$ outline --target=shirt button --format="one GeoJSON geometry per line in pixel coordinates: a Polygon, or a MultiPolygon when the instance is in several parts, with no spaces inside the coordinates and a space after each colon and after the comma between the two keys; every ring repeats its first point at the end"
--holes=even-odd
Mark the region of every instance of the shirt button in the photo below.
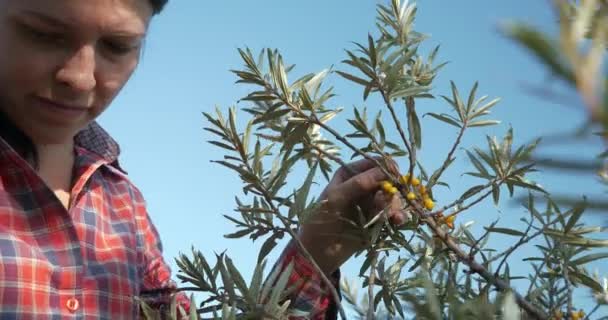
{"type": "Polygon", "coordinates": [[[73,313],[79,309],[79,301],[75,298],[71,298],[66,301],[66,306],[69,311],[73,313]]]}

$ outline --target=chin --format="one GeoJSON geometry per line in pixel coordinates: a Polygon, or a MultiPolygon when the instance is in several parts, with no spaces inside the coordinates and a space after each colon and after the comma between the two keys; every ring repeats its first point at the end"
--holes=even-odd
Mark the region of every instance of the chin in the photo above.
{"type": "Polygon", "coordinates": [[[72,143],[75,136],[81,130],[67,129],[57,129],[53,130],[37,130],[37,132],[33,132],[30,136],[35,144],[46,145],[55,145],[72,143]]]}

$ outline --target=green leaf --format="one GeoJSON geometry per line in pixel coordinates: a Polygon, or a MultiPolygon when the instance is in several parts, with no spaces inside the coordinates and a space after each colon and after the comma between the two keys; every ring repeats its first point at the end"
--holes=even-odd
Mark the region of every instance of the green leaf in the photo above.
{"type": "Polygon", "coordinates": [[[499,102],[502,100],[500,98],[496,98],[491,101],[473,111],[468,119],[472,119],[471,120],[489,113],[488,111],[493,107],[499,102]]]}
{"type": "Polygon", "coordinates": [[[229,257],[226,257],[226,264],[229,272],[237,288],[241,293],[243,297],[245,297],[250,304],[255,304],[256,302],[254,298],[250,293],[244,280],[242,276],[229,257]]]}
{"type": "Polygon", "coordinates": [[[455,120],[450,117],[446,114],[439,114],[430,112],[425,114],[426,115],[424,116],[429,115],[438,120],[459,128],[461,128],[461,124],[460,124],[455,120]]]}
{"type": "Polygon", "coordinates": [[[284,293],[287,286],[289,280],[293,271],[293,260],[282,272],[279,278],[274,286],[271,294],[268,303],[273,306],[278,304],[282,294],[284,293]]]}
{"type": "Polygon", "coordinates": [[[266,239],[262,246],[258,255],[257,264],[261,263],[265,258],[273,249],[277,244],[276,240],[279,238],[282,238],[283,234],[278,232],[274,232],[270,237],[266,239]]]}
{"type": "Polygon", "coordinates": [[[311,96],[316,97],[319,90],[321,86],[322,82],[326,77],[328,75],[329,71],[328,69],[325,69],[316,74],[309,80],[305,83],[304,87],[309,94],[311,96]]]}
{"type": "Polygon", "coordinates": [[[608,258],[608,253],[598,253],[594,254],[589,254],[571,261],[570,260],[570,264],[575,266],[587,264],[588,263],[597,260],[604,259],[608,258]]]}
{"type": "Polygon", "coordinates": [[[484,185],[478,185],[470,188],[466,191],[464,192],[460,198],[460,200],[465,200],[478,193],[482,190],[484,189],[484,185]]]}
{"type": "Polygon", "coordinates": [[[249,288],[250,288],[250,292],[257,302],[259,299],[260,291],[263,279],[263,273],[265,266],[266,262],[265,260],[263,261],[258,261],[255,268],[251,282],[249,288]]]}
{"type": "Polygon", "coordinates": [[[200,319],[199,316],[197,309],[197,304],[195,300],[193,293],[190,297],[190,302],[191,302],[190,306],[189,315],[189,320],[196,320],[200,319]]]}
{"type": "Polygon", "coordinates": [[[465,117],[465,112],[463,103],[461,99],[457,88],[454,82],[450,81],[452,91],[453,101],[452,99],[452,104],[457,112],[462,123],[464,121],[465,117]]]}
{"type": "Polygon", "coordinates": [[[234,151],[236,150],[233,146],[223,143],[216,141],[208,141],[208,143],[212,144],[219,147],[230,151],[234,151]]]}
{"type": "Polygon", "coordinates": [[[478,87],[478,83],[477,80],[474,84],[472,89],[471,89],[467,103],[466,110],[466,114],[469,115],[471,109],[474,104],[475,95],[478,87]]]}
{"type": "Polygon", "coordinates": [[[500,124],[501,122],[497,120],[481,120],[477,121],[474,121],[470,123],[467,124],[467,127],[481,127],[495,125],[500,124]]]}
{"type": "Polygon", "coordinates": [[[481,175],[485,176],[490,177],[490,175],[483,165],[470,151],[466,150],[466,152],[469,158],[475,167],[481,175]]]}
{"type": "Polygon", "coordinates": [[[414,135],[414,139],[416,147],[420,149],[422,145],[422,129],[420,124],[419,119],[414,109],[412,107],[409,113],[408,111],[408,115],[411,121],[410,124],[412,127],[414,135]]]}
{"type": "Polygon", "coordinates": [[[428,86],[413,86],[405,88],[399,89],[390,93],[390,97],[391,99],[395,99],[414,96],[428,91],[432,88],[428,86]]]}
{"type": "Polygon", "coordinates": [[[237,231],[236,232],[224,235],[225,238],[233,239],[240,238],[247,235],[252,232],[253,232],[253,229],[247,228],[249,229],[245,229],[237,231]]]}
{"type": "Polygon", "coordinates": [[[564,229],[564,233],[566,234],[570,232],[570,231],[576,224],[582,215],[586,208],[586,204],[582,203],[572,209],[572,213],[564,229]]]}
{"type": "Polygon", "coordinates": [[[492,187],[492,192],[493,200],[495,205],[498,205],[499,200],[500,196],[500,188],[498,186],[494,185],[492,187]]]}
{"type": "Polygon", "coordinates": [[[300,188],[295,195],[294,203],[289,210],[288,217],[293,217],[302,213],[306,206],[306,201],[308,197],[311,185],[312,185],[313,181],[319,163],[315,163],[315,165],[311,167],[307,176],[304,182],[300,188]]]}
{"type": "Polygon", "coordinates": [[[579,282],[591,289],[597,292],[601,292],[604,290],[601,284],[596,281],[592,278],[582,273],[575,270],[571,271],[570,275],[574,278],[576,282],[579,282]]]}
{"type": "Polygon", "coordinates": [[[234,282],[230,274],[226,268],[223,262],[223,256],[218,256],[219,264],[220,276],[221,274],[223,286],[226,291],[231,299],[236,299],[236,294],[234,288],[234,282]]]}
{"type": "Polygon", "coordinates": [[[507,228],[498,228],[495,227],[491,228],[484,228],[488,231],[491,232],[498,233],[515,236],[519,236],[520,237],[526,235],[523,232],[507,228]]]}

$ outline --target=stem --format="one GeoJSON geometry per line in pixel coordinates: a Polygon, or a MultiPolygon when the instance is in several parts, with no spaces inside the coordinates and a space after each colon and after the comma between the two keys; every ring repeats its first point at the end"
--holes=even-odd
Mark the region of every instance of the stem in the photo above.
{"type": "Polygon", "coordinates": [[[311,120],[314,124],[318,125],[322,128],[328,132],[335,138],[341,142],[356,153],[366,159],[371,161],[375,163],[377,167],[379,167],[387,177],[391,177],[393,175],[387,171],[377,159],[363,152],[356,147],[332,128],[323,123],[315,116],[310,117],[305,114],[300,114],[306,117],[311,120]]]}
{"type": "Polygon", "coordinates": [[[446,159],[444,160],[442,165],[436,175],[436,176],[435,180],[430,182],[428,188],[432,187],[437,180],[438,182],[441,176],[447,168],[449,163],[451,162],[454,154],[457,148],[460,143],[467,126],[466,118],[465,121],[462,126],[455,142],[450,150],[447,155],[446,159]]]}
{"type": "MultiPolygon", "coordinates": [[[[430,214],[431,215],[436,215],[441,212],[445,211],[454,206],[462,204],[464,201],[468,199],[469,198],[465,198],[463,199],[459,199],[447,205],[446,205],[439,210],[430,214]]],[[[485,184],[479,192],[483,191],[482,190],[494,185],[498,182],[499,183],[499,187],[502,182],[502,181],[498,179],[494,179],[485,184]]],[[[486,194],[483,198],[478,199],[475,203],[475,204],[484,199],[490,194],[486,194]]],[[[465,210],[471,207],[469,206],[471,205],[467,206],[465,210]]],[[[462,209],[457,212],[463,211],[462,209]]],[[[491,193],[491,190],[488,192],[491,193]]]]}
{"type": "MultiPolygon", "coordinates": [[[[408,123],[408,131],[410,139],[411,152],[410,157],[410,164],[408,174],[409,172],[410,177],[414,177],[414,168],[417,160],[416,149],[416,143],[420,141],[415,141],[415,133],[414,124],[412,120],[412,115],[415,111],[415,102],[413,97],[407,97],[406,100],[407,117],[408,123]]],[[[397,119],[394,117],[394,121],[398,123],[397,119]]]]}
{"type": "Polygon", "coordinates": [[[372,248],[369,253],[372,254],[372,261],[370,267],[370,274],[368,278],[368,303],[367,320],[374,320],[375,318],[374,309],[375,311],[374,302],[374,294],[373,289],[375,281],[375,277],[377,264],[377,252],[372,248]]]}
{"type": "MultiPolygon", "coordinates": [[[[478,246],[481,241],[489,235],[490,231],[489,230],[491,229],[486,229],[486,230],[482,236],[477,239],[476,240],[471,246],[471,248],[469,251],[469,257],[472,258],[473,258],[476,253],[480,251],[475,249],[478,249],[478,246]],[[476,250],[476,251],[474,253],[474,250],[476,250]]],[[[497,223],[498,220],[496,220],[493,224],[497,223]]]]}
{"type": "MultiPolygon", "coordinates": [[[[521,236],[519,241],[505,252],[503,258],[499,264],[494,274],[497,278],[499,276],[500,270],[506,261],[509,256],[518,248],[522,245],[528,242],[541,234],[543,234],[543,230],[538,231],[534,234],[530,236],[526,236],[530,231],[532,227],[534,219],[533,221],[532,217],[524,234],[521,236]]],[[[500,258],[500,256],[494,257],[494,260],[500,258]]]]}
{"type": "Polygon", "coordinates": [[[472,259],[456,244],[452,238],[437,225],[434,219],[430,218],[426,218],[426,222],[429,227],[459,259],[468,266],[470,270],[478,274],[488,283],[492,285],[501,291],[510,291],[513,293],[518,305],[528,313],[533,319],[546,319],[547,317],[543,312],[539,310],[529,302],[522,297],[519,293],[514,290],[504,281],[495,277],[485,268],[473,259],[472,259]]]}
{"type": "Polygon", "coordinates": [[[411,176],[413,168],[415,161],[415,154],[413,154],[413,146],[415,149],[415,146],[411,145],[406,137],[400,122],[397,117],[392,103],[387,93],[384,89],[380,87],[379,90],[382,96],[385,103],[391,114],[393,121],[395,124],[403,142],[407,149],[410,160],[410,167],[409,171],[411,176]]]}
{"type": "Polygon", "coordinates": [[[567,313],[569,316],[572,314],[573,304],[572,302],[573,290],[572,284],[569,278],[569,275],[568,266],[565,260],[562,264],[562,270],[567,290],[567,313]]]}
{"type": "Polygon", "coordinates": [[[601,305],[597,304],[596,305],[589,313],[585,318],[585,320],[589,320],[591,315],[597,311],[601,305]]]}
{"type": "Polygon", "coordinates": [[[275,95],[281,102],[294,112],[296,112],[300,116],[306,118],[314,124],[318,125],[322,128],[330,133],[335,138],[362,157],[371,161],[375,163],[383,172],[388,177],[392,176],[381,164],[378,160],[367,154],[361,151],[356,147],[352,144],[345,138],[333,129],[320,121],[315,115],[308,115],[302,111],[299,107],[293,104],[294,103],[279,93],[277,89],[273,87],[270,83],[266,82],[265,88],[271,93],[275,95]]]}

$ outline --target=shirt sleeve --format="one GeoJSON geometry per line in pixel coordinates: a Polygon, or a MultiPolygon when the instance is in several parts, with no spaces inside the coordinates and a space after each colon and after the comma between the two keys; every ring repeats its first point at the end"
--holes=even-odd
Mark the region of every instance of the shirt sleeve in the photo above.
{"type": "Polygon", "coordinates": [[[136,220],[138,232],[138,241],[143,247],[142,254],[141,275],[143,278],[140,293],[140,298],[150,307],[163,313],[169,310],[174,294],[177,304],[181,306],[187,313],[190,307],[190,301],[186,295],[182,292],[176,292],[177,284],[171,278],[171,269],[165,261],[162,254],[162,244],[157,230],[149,216],[143,199],[136,207],[136,220]]]}
{"type": "MultiPolygon", "coordinates": [[[[292,302],[290,307],[299,311],[303,311],[309,315],[305,318],[297,316],[292,316],[290,320],[310,319],[317,320],[333,320],[337,319],[337,307],[330,292],[327,288],[321,277],[319,272],[312,264],[302,253],[296,244],[292,239],[286,247],[279,259],[274,266],[270,273],[271,275],[278,267],[282,272],[293,261],[293,268],[287,286],[289,288],[293,287],[289,298],[292,302]]],[[[330,279],[340,294],[339,288],[340,272],[338,270],[331,275],[330,279]]]]}

